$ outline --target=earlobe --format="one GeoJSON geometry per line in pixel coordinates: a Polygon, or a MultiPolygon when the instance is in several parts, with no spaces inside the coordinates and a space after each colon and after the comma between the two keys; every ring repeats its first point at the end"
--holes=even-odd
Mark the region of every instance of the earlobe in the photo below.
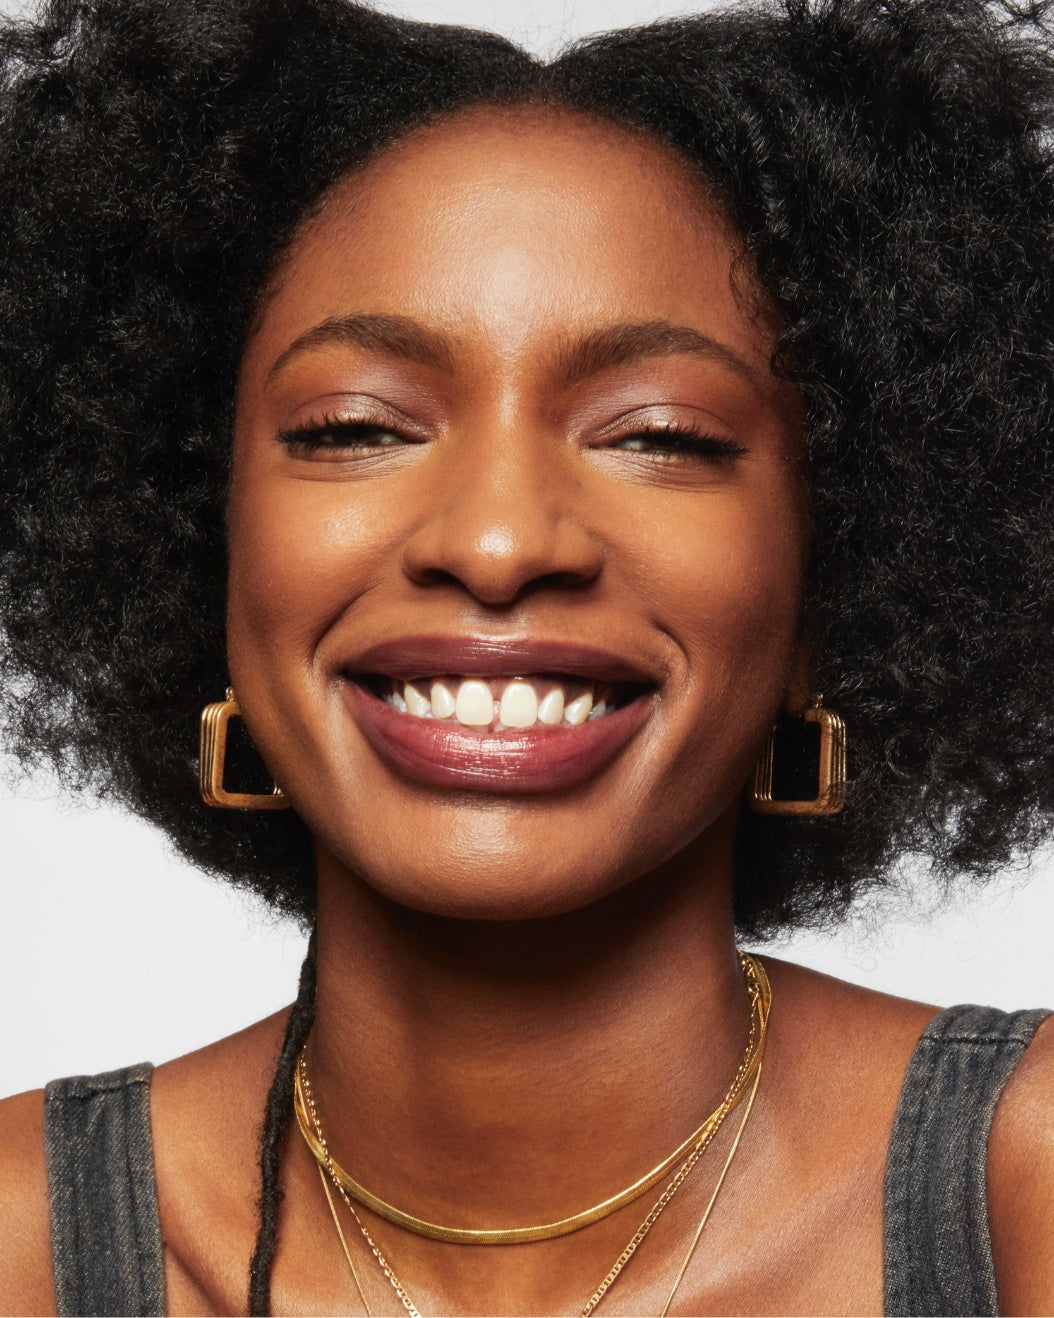
{"type": "Polygon", "coordinates": [[[783,703],[783,713],[796,717],[802,717],[812,704],[815,690],[814,659],[812,644],[803,636],[799,638],[789,671],[786,690],[783,703]]]}

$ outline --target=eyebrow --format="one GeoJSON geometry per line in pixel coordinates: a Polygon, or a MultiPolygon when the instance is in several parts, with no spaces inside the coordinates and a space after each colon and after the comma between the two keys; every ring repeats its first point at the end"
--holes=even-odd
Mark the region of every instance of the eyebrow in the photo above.
{"type": "Polygon", "coordinates": [[[450,344],[444,336],[426,328],[411,319],[398,316],[354,313],[329,318],[305,332],[282,352],[268,372],[269,382],[293,357],[314,348],[330,344],[358,346],[371,352],[397,357],[450,373],[454,368],[454,359],[450,344]]]}
{"type": "MultiPolygon", "coordinates": [[[[616,366],[660,356],[693,354],[726,366],[759,390],[761,386],[756,371],[728,346],[693,328],[659,320],[650,322],[621,324],[602,328],[562,347],[557,354],[554,373],[560,385],[569,386],[616,366]]],[[[269,382],[293,357],[322,345],[337,344],[356,346],[371,352],[393,356],[453,374],[456,355],[449,339],[409,318],[391,315],[352,313],[328,318],[300,336],[280,354],[268,372],[269,382]]]]}
{"type": "Polygon", "coordinates": [[[558,360],[558,376],[562,384],[570,385],[619,365],[655,357],[683,354],[693,354],[726,366],[759,390],[761,384],[756,371],[732,349],[698,330],[664,321],[652,321],[638,324],[621,324],[598,330],[563,348],[558,360]]]}

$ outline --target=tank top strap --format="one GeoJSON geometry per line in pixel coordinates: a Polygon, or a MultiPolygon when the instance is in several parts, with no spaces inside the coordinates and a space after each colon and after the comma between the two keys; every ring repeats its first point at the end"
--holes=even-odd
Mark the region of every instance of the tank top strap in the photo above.
{"type": "Polygon", "coordinates": [[[1001,1092],[1047,1011],[1039,1010],[1012,1012],[963,1004],[941,1012],[926,1026],[909,1064],[895,1116],[887,1160],[884,1221],[884,1308],[891,1315],[996,1315],[998,1311],[987,1202],[987,1153],[990,1127],[1001,1092]]]}
{"type": "Polygon", "coordinates": [[[165,1313],[164,1275],[149,1108],[150,1064],[140,1065],[91,1077],[77,1077],[54,1081],[46,1087],[44,1125],[51,1227],[51,1245],[58,1315],[160,1315],[165,1313]]]}

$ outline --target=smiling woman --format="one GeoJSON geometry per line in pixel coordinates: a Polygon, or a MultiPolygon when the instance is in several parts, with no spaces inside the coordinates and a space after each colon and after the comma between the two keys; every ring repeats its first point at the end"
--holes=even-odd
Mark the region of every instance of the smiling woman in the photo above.
{"type": "Polygon", "coordinates": [[[1054,393],[1050,40],[1040,11],[858,0],[712,15],[598,38],[543,66],[495,36],[395,21],[343,0],[54,0],[36,24],[3,30],[0,94],[0,664],[7,745],[157,822],[190,858],[301,918],[314,932],[294,1008],[176,1062],[60,1082],[0,1105],[0,1311],[16,1313],[383,1313],[1047,1312],[1054,1302],[1053,1042],[1040,1011],[948,1010],[882,996],[737,950],[735,938],[837,916],[911,854],[928,854],[940,874],[982,877],[1049,834],[1054,807],[1054,528],[1049,513],[1054,393]]]}
{"type": "Polygon", "coordinates": [[[241,362],[229,513],[230,565],[227,640],[231,674],[266,762],[325,851],[397,901],[452,917],[540,918],[594,902],[626,882],[627,853],[642,874],[695,846],[718,823],[729,861],[739,794],[798,664],[798,606],[805,540],[799,395],[770,371],[774,315],[736,301],[730,234],[678,157],[616,126],[531,103],[506,110],[468,111],[413,133],[335,188],[287,249],[241,362]]]}

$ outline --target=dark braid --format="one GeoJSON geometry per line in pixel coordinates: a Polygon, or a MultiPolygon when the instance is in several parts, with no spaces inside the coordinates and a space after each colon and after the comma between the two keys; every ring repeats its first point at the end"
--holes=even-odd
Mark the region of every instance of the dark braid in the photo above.
{"type": "Polygon", "coordinates": [[[313,930],[301,970],[297,998],[290,1014],[275,1076],[269,1091],[262,1134],[260,1167],[262,1184],[260,1200],[260,1224],[251,1261],[248,1311],[254,1318],[270,1314],[270,1284],[277,1234],[278,1212],[282,1196],[279,1186],[279,1149],[291,1112],[294,1073],[298,1055],[308,1036],[314,1020],[317,958],[317,930],[313,930]]]}

